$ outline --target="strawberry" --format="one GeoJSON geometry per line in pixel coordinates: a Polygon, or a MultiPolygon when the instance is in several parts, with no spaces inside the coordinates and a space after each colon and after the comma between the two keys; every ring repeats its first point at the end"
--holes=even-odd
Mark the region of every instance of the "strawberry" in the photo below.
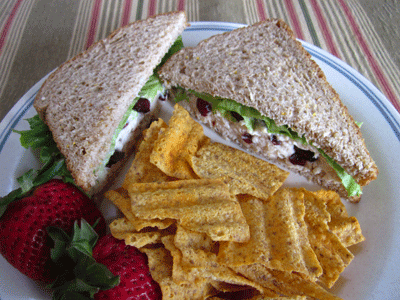
{"type": "Polygon", "coordinates": [[[84,218],[92,225],[99,219],[96,229],[100,235],[104,235],[106,230],[106,223],[93,201],[77,188],[73,185],[69,183],[65,183],[61,180],[53,179],[35,189],[31,195],[13,202],[9,204],[6,211],[0,219],[0,252],[8,261],[12,265],[30,278],[47,283],[52,282],[57,276],[57,269],[51,259],[51,249],[54,244],[46,230],[50,226],[56,226],[68,233],[72,232],[74,221],[84,218]]]}
{"type": "Polygon", "coordinates": [[[108,290],[102,290],[94,295],[94,300],[111,299],[122,299],[139,300],[143,299],[150,300],[162,298],[159,285],[152,279],[147,262],[147,257],[136,248],[125,244],[124,240],[119,240],[110,235],[106,235],[99,240],[93,251],[93,256],[96,261],[103,264],[115,275],[120,277],[120,284],[113,288],[108,290]]]}
{"type": "Polygon", "coordinates": [[[63,271],[49,287],[53,292],[53,300],[70,299],[92,299],[99,300],[104,299],[151,300],[161,299],[161,291],[159,285],[152,279],[147,262],[147,257],[136,248],[125,244],[124,240],[118,240],[109,234],[98,239],[98,235],[83,218],[79,227],[77,221],[74,225],[74,233],[70,236],[61,229],[56,227],[49,227],[48,232],[55,242],[55,246],[52,250],[52,259],[63,271]]]}

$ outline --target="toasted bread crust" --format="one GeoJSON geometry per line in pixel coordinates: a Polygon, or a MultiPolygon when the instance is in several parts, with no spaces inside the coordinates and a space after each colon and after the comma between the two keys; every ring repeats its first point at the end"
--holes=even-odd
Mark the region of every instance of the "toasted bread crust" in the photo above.
{"type": "Polygon", "coordinates": [[[77,184],[86,191],[90,191],[96,184],[97,177],[96,170],[108,153],[113,135],[120,121],[130,105],[170,47],[187,25],[185,12],[173,12],[152,17],[132,23],[115,31],[106,38],[97,42],[85,51],[66,62],[50,75],[40,89],[34,101],[34,106],[40,116],[49,127],[60,150],[66,158],[66,164],[77,184]]]}
{"type": "Polygon", "coordinates": [[[256,109],[266,116],[274,120],[279,125],[287,125],[300,135],[304,135],[309,142],[321,149],[352,175],[362,187],[377,177],[378,169],[367,149],[359,128],[339,98],[337,93],[327,81],[323,72],[310,55],[295,38],[287,24],[280,20],[267,20],[253,25],[210,37],[192,48],[186,48],[169,59],[159,73],[168,87],[177,86],[233,100],[256,109]]]}

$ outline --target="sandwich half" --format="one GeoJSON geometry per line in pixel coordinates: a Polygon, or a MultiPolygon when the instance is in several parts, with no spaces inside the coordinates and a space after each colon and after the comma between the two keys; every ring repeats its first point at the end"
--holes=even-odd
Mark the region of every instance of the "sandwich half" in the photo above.
{"type": "Polygon", "coordinates": [[[173,12],[134,22],[113,32],[110,36],[94,44],[85,51],[63,64],[49,76],[39,91],[34,101],[34,106],[40,117],[49,128],[60,152],[64,155],[66,164],[76,184],[89,194],[94,194],[111,181],[116,170],[119,170],[133,148],[137,137],[150,122],[153,114],[157,112],[158,101],[163,100],[165,90],[156,72],[164,59],[183,46],[180,36],[187,24],[185,12],[173,12]]]}
{"type": "Polygon", "coordinates": [[[185,48],[174,55],[163,65],[158,74],[166,86],[171,89],[176,102],[180,102],[195,118],[213,129],[223,137],[238,144],[249,151],[281,165],[328,189],[337,191],[342,197],[354,202],[360,201],[362,188],[377,177],[378,169],[367,148],[361,134],[360,128],[341,101],[337,93],[327,81],[322,71],[309,54],[295,38],[293,33],[285,22],[273,19],[211,37],[201,42],[195,47],[185,48]]]}

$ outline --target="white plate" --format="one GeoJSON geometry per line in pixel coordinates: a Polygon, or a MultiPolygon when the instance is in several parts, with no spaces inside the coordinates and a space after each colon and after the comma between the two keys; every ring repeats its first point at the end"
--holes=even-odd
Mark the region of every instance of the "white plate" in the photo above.
{"type": "MultiPolygon", "coordinates": [[[[310,53],[326,74],[328,80],[337,91],[355,119],[363,122],[362,131],[367,145],[380,170],[378,179],[365,188],[361,202],[357,204],[346,204],[350,214],[357,217],[367,240],[352,249],[356,257],[331,291],[344,299],[400,299],[400,197],[399,193],[400,147],[400,116],[390,103],[371,83],[349,66],[328,53],[307,43],[302,44],[310,53]]],[[[32,167],[38,167],[38,162],[31,152],[21,147],[19,143],[19,135],[10,131],[14,129],[27,129],[28,125],[25,119],[35,114],[32,104],[35,96],[44,79],[42,79],[21,98],[0,124],[0,195],[4,196],[17,187],[16,178],[32,167]]],[[[0,300],[21,299],[51,299],[48,295],[35,283],[14,269],[0,256],[0,300]]],[[[212,35],[234,29],[243,25],[239,24],[215,22],[196,22],[183,33],[183,39],[186,46],[196,45],[199,41],[212,35]]],[[[291,175],[288,180],[288,185],[301,185],[305,182],[297,176],[291,175]]],[[[168,117],[172,107],[165,104],[162,115],[168,117]]],[[[206,133],[216,138],[208,129],[206,133]]]]}

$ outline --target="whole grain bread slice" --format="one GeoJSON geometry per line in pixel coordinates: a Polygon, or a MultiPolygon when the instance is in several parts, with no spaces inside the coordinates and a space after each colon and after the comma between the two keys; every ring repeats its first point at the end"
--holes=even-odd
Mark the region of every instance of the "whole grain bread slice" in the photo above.
{"type": "Polygon", "coordinates": [[[300,135],[304,135],[308,142],[321,149],[347,171],[362,187],[377,177],[378,169],[367,149],[359,128],[336,92],[328,82],[320,67],[312,60],[310,55],[294,37],[293,33],[286,23],[280,20],[270,19],[256,24],[213,36],[199,43],[196,47],[186,48],[177,53],[164,64],[159,73],[160,77],[168,87],[177,86],[220,97],[234,100],[244,105],[252,107],[273,120],[279,125],[287,125],[300,135]]]}
{"type": "Polygon", "coordinates": [[[106,38],[97,42],[85,51],[65,63],[49,76],[39,91],[34,102],[34,106],[40,116],[49,127],[60,150],[65,157],[67,166],[75,180],[77,185],[89,193],[97,183],[98,177],[96,170],[108,153],[113,135],[126,111],[171,46],[187,25],[187,20],[184,12],[171,12],[135,22],[118,29],[106,38]]]}

